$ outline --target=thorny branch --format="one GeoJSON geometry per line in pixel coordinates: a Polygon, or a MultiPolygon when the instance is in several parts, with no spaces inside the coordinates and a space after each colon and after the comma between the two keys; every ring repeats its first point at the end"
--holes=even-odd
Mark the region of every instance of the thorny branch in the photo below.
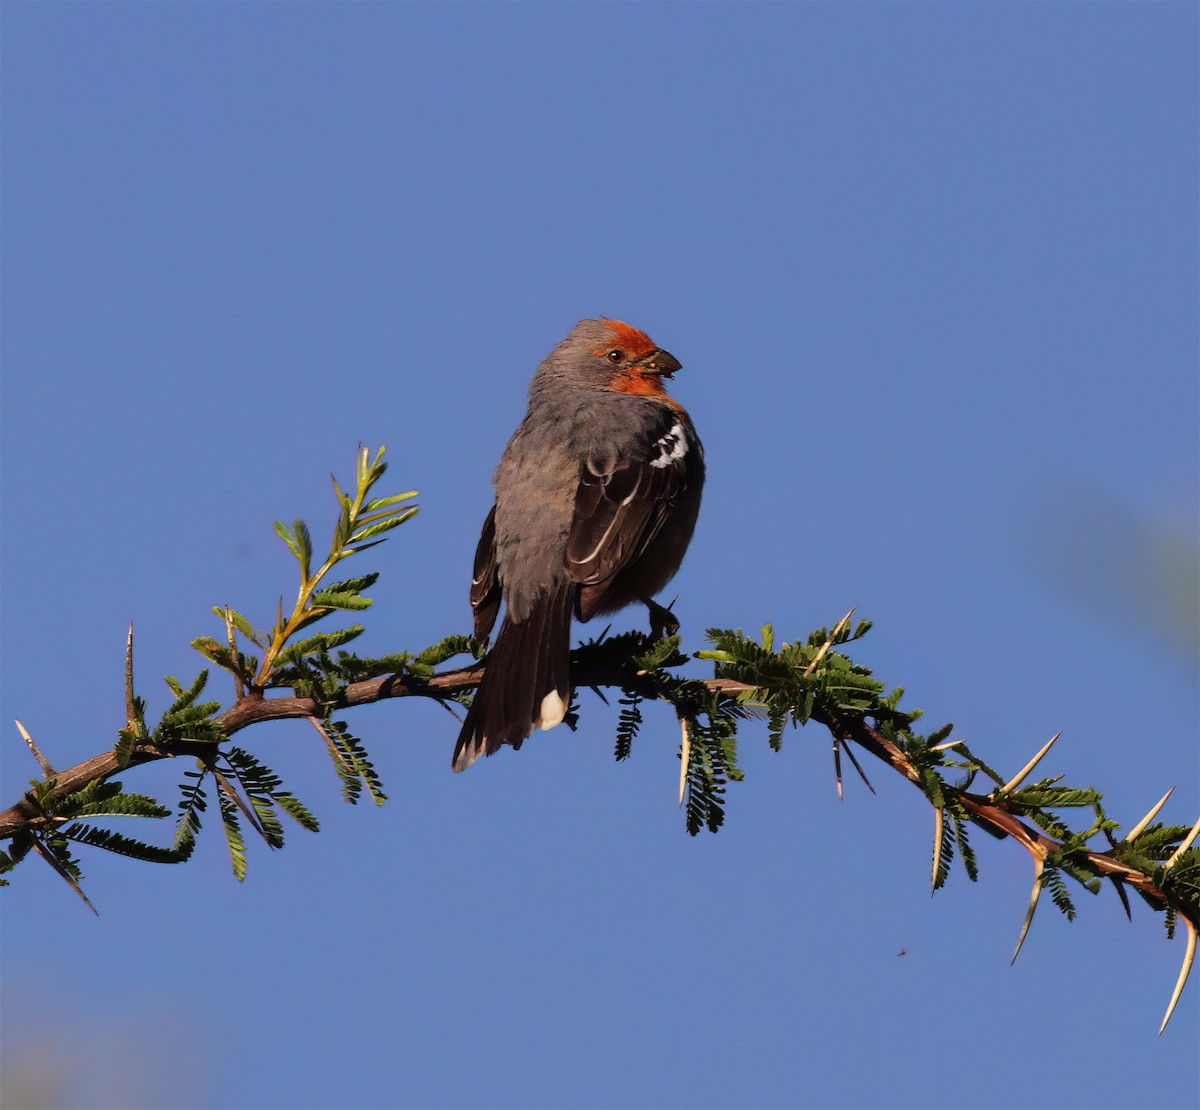
{"type": "MultiPolygon", "coordinates": [[[[329,617],[370,607],[364,591],[378,579],[376,572],[329,583],[333,567],[376,544],[417,512],[413,491],[377,498],[370,494],[387,469],[382,446],[375,454],[360,444],[351,493],[333,481],[339,511],[328,556],[315,571],[312,536],[303,520],[274,527],[299,564],[300,588],[290,615],[280,601],[274,626],[265,633],[228,605],[213,609],[224,625],[225,644],[206,636],[192,641],[196,651],[234,677],[235,702],[218,716],[219,702],[195,703],[209,673],[203,670],[189,691],[168,677],[176,701],[152,732],[146,728],[144,701],[134,695],[132,626],[126,650],[124,723],[115,748],[56,772],[22,724],[16,723],[45,777],[0,816],[0,839],[13,839],[12,855],[0,853],[6,870],[33,849],[81,895],[78,867],[65,846],[71,840],[157,862],[180,862],[188,857],[204,806],[203,774],[213,772],[236,875],[244,876],[244,847],[233,806],[275,847],[283,834],[264,831],[276,807],[314,831],[318,823],[270,771],[241,749],[220,752],[218,745],[244,728],[270,720],[308,719],[335,755],[347,799],[353,801],[364,780],[378,802],[384,799],[366,754],[331,713],[392,698],[422,696],[446,705],[480,684],[485,663],[439,673],[433,667],[476,646],[464,636],[449,637],[414,658],[403,652],[383,659],[331,662],[331,653],[364,631],[360,624],[300,639],[298,633],[329,617]],[[165,817],[171,811],[106,781],[132,766],[183,756],[199,757],[201,772],[188,772],[175,846],[164,849],[73,821],[76,817],[126,815],[165,817]],[[238,634],[263,653],[261,663],[239,649],[238,634]],[[351,683],[348,678],[386,669],[400,672],[351,683]],[[104,813],[120,794],[124,806],[104,813]],[[268,691],[290,690],[291,696],[267,696],[268,691]]],[[[929,736],[896,742],[894,723],[917,718],[894,711],[901,689],[880,700],[883,687],[839,654],[833,689],[847,691],[847,697],[814,697],[816,684],[805,686],[833,646],[861,636],[869,621],[850,634],[850,611],[834,629],[774,654],[771,626],[764,628],[761,648],[737,634],[709,630],[715,649],[694,656],[718,662],[718,677],[702,682],[662,671],[685,661],[677,645],[651,632],[651,654],[626,658],[580,653],[571,674],[578,689],[616,687],[624,692],[617,758],[641,721],[638,702],[661,699],[674,705],[682,726],[681,799],[687,799],[689,831],[718,828],[724,815],[717,801],[728,778],[737,777],[734,718],[754,704],[767,710],[772,745],[777,748],[785,722],[815,721],[831,732],[840,798],[842,754],[867,781],[851,745],[859,745],[913,783],[935,807],[934,889],[943,882],[954,842],[972,879],[976,873],[962,824],[968,820],[1021,844],[1032,857],[1036,879],[1022,934],[1024,940],[1044,884],[1060,904],[1062,869],[1091,889],[1108,878],[1129,912],[1128,888],[1165,914],[1169,932],[1180,918],[1187,928],[1187,954],[1162,1026],[1170,1019],[1195,957],[1200,914],[1195,895],[1195,863],[1189,856],[1180,878],[1171,870],[1200,833],[1200,821],[1178,844],[1180,828],[1170,826],[1166,854],[1160,834],[1157,855],[1126,850],[1151,824],[1169,793],[1117,845],[1097,804],[1098,825],[1088,834],[1073,835],[1054,819],[1041,828],[1022,818],[1048,814],[1022,798],[1018,788],[1053,744],[1053,739],[1008,783],[963,748],[961,762],[928,763],[930,753],[962,746],[962,741],[942,742],[951,726],[929,736]],[[942,781],[936,767],[964,767],[969,777],[958,787],[942,781]],[[979,770],[997,784],[987,795],[966,790],[979,770]],[[1112,852],[1090,852],[1084,842],[1103,828],[1112,852]],[[702,724],[698,700],[708,698],[707,725],[702,724]],[[946,836],[946,818],[953,822],[954,840],[946,836]]]]}
{"type": "MultiPolygon", "coordinates": [[[[483,676],[483,663],[421,679],[388,676],[346,685],[333,709],[346,709],[394,698],[418,696],[442,700],[475,687],[483,676]]],[[[267,698],[256,692],[244,695],[216,719],[227,736],[265,721],[307,718],[320,721],[330,710],[313,698],[290,696],[267,698]]],[[[829,714],[817,709],[811,719],[827,728],[838,742],[855,742],[921,789],[920,773],[901,749],[856,713],[829,714]]],[[[1060,843],[1019,818],[992,796],[962,792],[957,796],[971,817],[1014,839],[1032,855],[1036,865],[1061,848],[1060,843]]],[[[1173,902],[1168,894],[1158,889],[1150,877],[1105,853],[1080,849],[1071,859],[1097,876],[1123,883],[1165,908],[1172,906],[1192,929],[1200,929],[1200,917],[1192,905],[1173,902]]],[[[58,799],[119,772],[116,750],[110,750],[57,773],[54,797],[58,799]]],[[[8,838],[43,820],[35,804],[27,797],[0,813],[0,839],[8,838]]],[[[629,673],[617,667],[580,667],[572,676],[577,687],[631,687],[629,673]]],[[[133,753],[132,766],[184,755],[193,755],[206,746],[183,742],[165,750],[143,744],[133,753]]],[[[707,679],[704,685],[732,697],[753,687],[731,679],[707,679]]],[[[647,688],[646,697],[654,697],[653,691],[647,688]]]]}

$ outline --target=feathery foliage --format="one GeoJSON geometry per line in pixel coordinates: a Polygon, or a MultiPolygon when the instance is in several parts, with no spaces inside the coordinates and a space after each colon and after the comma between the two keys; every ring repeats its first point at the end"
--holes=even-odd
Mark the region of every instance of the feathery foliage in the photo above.
{"type": "MultiPolygon", "coordinates": [[[[20,722],[17,726],[42,770],[20,802],[0,817],[0,837],[10,842],[0,856],[0,876],[37,854],[86,902],[76,844],[150,862],[181,863],[189,858],[202,831],[213,790],[234,874],[240,882],[247,873],[246,826],[274,850],[285,844],[283,815],[315,833],[319,821],[260,758],[230,741],[232,734],[261,720],[307,717],[328,750],[345,799],[354,805],[367,793],[378,806],[388,798],[365,747],[343,718],[352,707],[390,697],[424,696],[445,704],[469,699],[480,669],[438,671],[457,655],[480,659],[486,646],[454,634],[423,650],[367,657],[346,649],[365,628],[345,621],[368,612],[377,572],[333,579],[341,562],[376,545],[417,512],[412,492],[377,497],[374,490],[386,471],[383,452],[359,448],[352,493],[333,482],[338,511],[327,555],[317,564],[313,536],[305,521],[277,522],[274,529],[297,561],[299,586],[290,611],[280,599],[273,622],[265,630],[230,605],[213,606],[224,635],[197,637],[194,649],[232,679],[234,702],[201,701],[210,673],[203,669],[188,686],[168,676],[173,701],[152,727],[134,687],[132,627],[126,648],[125,717],[107,757],[57,773],[20,722]],[[184,756],[196,759],[195,769],[184,772],[174,810],[143,794],[126,793],[116,777],[147,762],[184,756]],[[163,819],[176,816],[175,840],[164,848],[94,824],[116,818],[163,819]]],[[[619,688],[615,756],[631,762],[634,739],[678,735],[666,716],[645,711],[654,701],[670,703],[681,734],[680,800],[687,832],[718,831],[727,818],[729,784],[743,780],[737,750],[746,722],[762,719],[768,749],[779,752],[788,733],[814,723],[832,735],[835,785],[842,796],[843,757],[873,791],[859,757],[865,752],[906,778],[925,795],[934,813],[933,890],[947,883],[956,859],[973,882],[979,867],[969,835],[976,829],[1020,844],[1032,857],[1035,880],[1017,948],[1025,941],[1043,890],[1069,920],[1077,915],[1071,883],[1095,895],[1107,884],[1131,915],[1130,889],[1159,915],[1169,937],[1183,921],[1190,945],[1167,1015],[1168,1020],[1186,980],[1200,923],[1200,828],[1154,821],[1170,794],[1122,836],[1096,788],[1068,786],[1061,775],[1026,783],[1057,737],[1008,780],[953,736],[953,725],[920,732],[921,710],[902,708],[903,688],[888,688],[846,652],[871,626],[849,614],[833,626],[778,644],[770,624],[755,638],[733,629],[708,629],[708,648],[688,656],[678,635],[653,637],[636,631],[587,641],[573,652],[573,675],[580,688],[619,688]],[[696,659],[714,666],[709,679],[681,671],[696,659]]]]}

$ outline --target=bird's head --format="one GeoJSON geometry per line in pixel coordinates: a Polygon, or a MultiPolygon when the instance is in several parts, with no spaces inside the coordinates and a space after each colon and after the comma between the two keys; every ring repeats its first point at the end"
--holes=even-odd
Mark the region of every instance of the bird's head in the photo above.
{"type": "Polygon", "coordinates": [[[621,321],[602,318],[580,321],[547,359],[545,365],[557,375],[569,376],[573,382],[591,388],[647,396],[668,397],[661,381],[682,368],[680,362],[668,352],[656,346],[646,333],[621,321]]]}

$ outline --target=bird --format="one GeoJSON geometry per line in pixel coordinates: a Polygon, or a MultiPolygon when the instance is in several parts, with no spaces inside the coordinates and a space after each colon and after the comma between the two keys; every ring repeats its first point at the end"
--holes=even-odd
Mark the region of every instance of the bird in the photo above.
{"type": "Polygon", "coordinates": [[[508,744],[517,750],[535,728],[551,729],[563,721],[571,700],[570,633],[572,618],[583,622],[639,602],[649,607],[652,630],[679,627],[672,615],[652,599],[678,571],[696,526],[705,474],[704,451],[689,414],[662,384],[682,368],[678,359],[655,344],[646,333],[617,319],[582,319],[540,364],[530,384],[527,413],[506,447],[494,475],[495,502],[485,520],[475,556],[470,592],[476,642],[482,643],[492,632],[503,600],[506,612],[454,749],[452,767],[457,773],[508,744]]]}

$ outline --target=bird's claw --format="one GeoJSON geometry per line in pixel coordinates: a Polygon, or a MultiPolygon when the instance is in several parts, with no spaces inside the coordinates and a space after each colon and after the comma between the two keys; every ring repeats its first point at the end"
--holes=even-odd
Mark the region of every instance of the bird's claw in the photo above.
{"type": "Polygon", "coordinates": [[[662,606],[652,600],[647,599],[644,601],[648,610],[650,621],[650,637],[652,641],[657,641],[667,636],[673,635],[680,629],[680,622],[670,609],[662,606]]]}

